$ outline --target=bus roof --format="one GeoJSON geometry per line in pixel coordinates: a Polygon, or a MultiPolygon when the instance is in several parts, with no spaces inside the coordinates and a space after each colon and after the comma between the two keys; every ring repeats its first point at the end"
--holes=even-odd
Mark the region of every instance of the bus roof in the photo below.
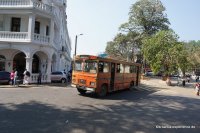
{"type": "Polygon", "coordinates": [[[140,63],[130,62],[123,60],[116,59],[107,57],[108,58],[98,57],[100,56],[88,55],[78,55],[74,58],[77,60],[83,59],[84,60],[89,60],[87,59],[94,60],[98,60],[112,62],[120,63],[127,64],[134,64],[140,66],[141,64],[140,63]]]}

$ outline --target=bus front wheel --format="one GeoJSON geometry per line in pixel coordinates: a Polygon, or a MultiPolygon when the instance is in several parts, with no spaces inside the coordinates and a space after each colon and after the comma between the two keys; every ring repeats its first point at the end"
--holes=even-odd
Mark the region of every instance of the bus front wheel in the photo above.
{"type": "Polygon", "coordinates": [[[101,97],[103,97],[107,95],[107,86],[106,85],[102,85],[100,91],[98,92],[98,96],[101,97]]]}
{"type": "Polygon", "coordinates": [[[77,88],[78,92],[82,95],[84,95],[86,92],[87,91],[79,88],[77,88]]]}

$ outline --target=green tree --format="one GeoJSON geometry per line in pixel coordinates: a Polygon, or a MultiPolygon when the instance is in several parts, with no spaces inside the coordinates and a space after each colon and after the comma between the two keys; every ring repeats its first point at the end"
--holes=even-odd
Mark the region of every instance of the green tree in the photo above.
{"type": "Polygon", "coordinates": [[[168,29],[168,25],[170,24],[166,16],[168,16],[164,13],[165,9],[165,8],[160,1],[161,0],[140,0],[131,6],[129,14],[129,18],[128,22],[121,25],[119,29],[123,33],[122,36],[119,33],[114,39],[114,40],[107,43],[106,52],[108,54],[113,57],[120,56],[125,59],[129,58],[133,61],[136,57],[140,57],[139,61],[141,61],[143,57],[141,53],[141,49],[143,44],[141,40],[154,34],[158,31],[162,30],[166,30],[168,29]]]}
{"type": "Polygon", "coordinates": [[[154,72],[156,73],[162,70],[166,75],[170,75],[172,73],[176,72],[180,67],[183,72],[185,71],[187,67],[187,63],[186,52],[185,52],[183,43],[178,42],[178,36],[171,30],[167,30],[169,31],[160,31],[156,34],[150,38],[147,38],[143,40],[144,45],[143,46],[142,50],[145,58],[147,60],[151,67],[154,72]]]}
{"type": "Polygon", "coordinates": [[[117,34],[113,41],[108,42],[106,48],[106,53],[110,55],[112,57],[123,59],[130,59],[128,60],[133,61],[135,60],[135,56],[138,52],[140,39],[137,38],[138,34],[133,32],[131,32],[127,34],[117,34]]]}
{"type": "Polygon", "coordinates": [[[129,32],[132,31],[137,32],[146,35],[152,35],[161,30],[168,30],[168,25],[170,24],[166,14],[164,13],[165,9],[160,0],[140,0],[131,6],[129,14],[129,19],[127,23],[122,24],[120,28],[123,31],[129,32]]]}
{"type": "Polygon", "coordinates": [[[189,65],[190,71],[195,71],[195,69],[199,69],[200,67],[200,51],[199,53],[200,49],[200,41],[196,41],[192,40],[194,41],[185,42],[185,47],[188,54],[187,58],[189,62],[189,65]]]}

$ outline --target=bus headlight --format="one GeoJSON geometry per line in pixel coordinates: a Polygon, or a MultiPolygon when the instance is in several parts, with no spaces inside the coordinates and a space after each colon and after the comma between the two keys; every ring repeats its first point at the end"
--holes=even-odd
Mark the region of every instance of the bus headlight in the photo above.
{"type": "Polygon", "coordinates": [[[95,82],[90,82],[90,86],[95,86],[95,82]]]}

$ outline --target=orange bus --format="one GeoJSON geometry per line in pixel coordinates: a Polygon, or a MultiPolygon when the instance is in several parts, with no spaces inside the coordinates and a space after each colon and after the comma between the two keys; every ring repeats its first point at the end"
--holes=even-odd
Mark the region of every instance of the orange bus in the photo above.
{"type": "Polygon", "coordinates": [[[141,65],[137,63],[122,61],[109,58],[102,58],[97,56],[87,55],[77,55],[74,60],[74,63],[72,77],[72,86],[77,88],[77,89],[80,94],[84,94],[88,91],[92,91],[98,95],[99,96],[104,96],[108,93],[111,92],[125,89],[129,88],[130,89],[134,88],[134,86],[138,86],[140,82],[140,75],[141,65]]]}

